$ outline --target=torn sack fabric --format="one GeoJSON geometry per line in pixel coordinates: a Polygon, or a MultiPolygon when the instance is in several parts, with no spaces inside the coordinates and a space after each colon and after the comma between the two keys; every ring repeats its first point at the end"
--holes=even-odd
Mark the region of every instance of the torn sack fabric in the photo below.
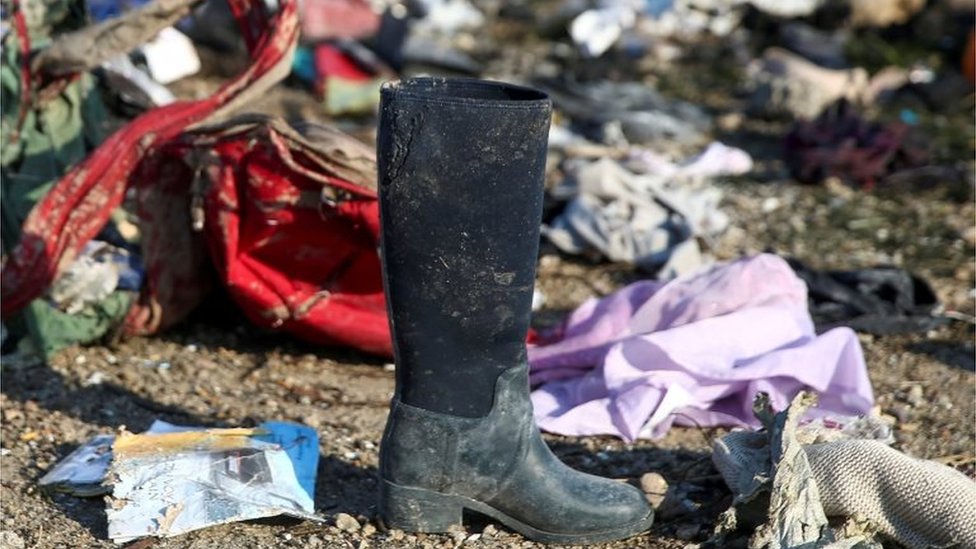
{"type": "Polygon", "coordinates": [[[758,392],[768,392],[775,404],[783,408],[799,390],[814,390],[822,394],[819,413],[849,416],[868,412],[874,400],[859,341],[852,330],[840,327],[818,336],[807,309],[806,287],[783,259],[767,253],[710,268],[666,282],[644,281],[632,284],[603,299],[589,300],[572,313],[560,329],[529,348],[535,415],[541,429],[565,435],[611,434],[627,440],[663,436],[672,425],[709,425],[756,426],[751,403],[758,392]]]}
{"type": "MultiPolygon", "coordinates": [[[[976,546],[976,525],[971,516],[976,504],[976,483],[960,472],[938,462],[915,459],[890,447],[890,429],[870,417],[859,418],[837,430],[800,422],[814,395],[798,394],[786,410],[774,412],[763,395],[756,399],[755,413],[765,428],[763,432],[735,431],[713,442],[713,462],[734,495],[733,506],[722,515],[728,520],[736,516],[764,516],[765,521],[750,539],[749,548],[807,547],[830,549],[836,547],[882,547],[880,542],[893,540],[910,549],[976,546]],[[828,527],[828,518],[846,519],[841,528],[828,527]],[[764,493],[770,497],[764,509],[764,493]]],[[[721,527],[714,542],[721,546],[721,536],[727,534],[721,527]]]]}

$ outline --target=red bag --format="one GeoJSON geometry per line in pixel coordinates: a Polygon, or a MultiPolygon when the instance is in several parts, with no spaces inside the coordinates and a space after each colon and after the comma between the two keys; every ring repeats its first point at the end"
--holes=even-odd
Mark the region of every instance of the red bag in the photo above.
{"type": "Polygon", "coordinates": [[[160,204],[183,204],[185,213],[191,211],[187,198],[193,193],[193,228],[203,231],[212,260],[224,285],[251,321],[265,328],[285,331],[315,343],[348,345],[365,351],[388,356],[392,353],[378,254],[379,219],[375,187],[375,164],[373,151],[361,143],[328,127],[307,125],[298,131],[277,118],[247,116],[185,134],[143,165],[147,183],[138,187],[142,224],[154,228],[144,239],[148,270],[168,280],[167,287],[205,275],[197,259],[173,264],[172,242],[188,242],[191,222],[161,222],[160,204]],[[172,167],[160,180],[164,165],[172,167]]]}
{"type": "MultiPolygon", "coordinates": [[[[229,0],[253,60],[251,67],[206,99],[178,102],[145,113],[111,136],[87,159],[71,169],[34,208],[23,225],[21,241],[3,263],[0,307],[5,318],[42,294],[105,224],[129,188],[136,188],[140,206],[143,254],[147,281],[125,322],[125,333],[151,334],[182,319],[199,303],[209,288],[207,248],[227,287],[250,319],[263,326],[288,330],[311,341],[348,344],[374,353],[391,354],[376,244],[378,224],[372,152],[340,134],[321,128],[304,137],[281,121],[251,118],[234,120],[214,128],[193,130],[201,124],[223,118],[227,112],[266,90],[288,73],[298,34],[295,0],[279,0],[277,14],[269,14],[262,0],[229,0]],[[191,226],[203,229],[206,239],[192,233],[191,226]]],[[[39,66],[60,78],[99,60],[86,57],[75,59],[72,53],[99,49],[108,53],[116,43],[126,45],[132,34],[125,24],[114,22],[66,37],[39,66]]],[[[173,0],[124,17],[144,25],[175,18],[199,0],[173,0]]],[[[42,81],[43,74],[36,79],[25,71],[25,82],[42,81]]]]}

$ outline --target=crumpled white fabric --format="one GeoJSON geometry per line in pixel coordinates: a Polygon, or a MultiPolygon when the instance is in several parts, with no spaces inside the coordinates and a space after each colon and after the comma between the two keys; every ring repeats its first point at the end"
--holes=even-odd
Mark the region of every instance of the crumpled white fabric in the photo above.
{"type": "Polygon", "coordinates": [[[666,266],[663,279],[694,270],[706,262],[695,239],[712,237],[727,229],[728,216],[718,208],[723,192],[708,183],[711,177],[746,173],[752,169],[752,158],[743,151],[717,142],[711,144],[701,155],[683,163],[675,163],[650,151],[635,151],[623,164],[612,159],[604,158],[580,165],[567,176],[577,185],[577,195],[543,233],[556,246],[567,253],[580,254],[592,249],[614,262],[630,263],[651,272],[666,266]],[[668,265],[672,255],[681,260],[668,265]]]}
{"type": "Polygon", "coordinates": [[[87,243],[82,252],[68,268],[54,281],[49,292],[50,298],[60,309],[69,314],[77,314],[90,304],[96,303],[108,297],[119,285],[120,273],[119,264],[104,258],[114,250],[113,246],[97,241],[87,243]]]}

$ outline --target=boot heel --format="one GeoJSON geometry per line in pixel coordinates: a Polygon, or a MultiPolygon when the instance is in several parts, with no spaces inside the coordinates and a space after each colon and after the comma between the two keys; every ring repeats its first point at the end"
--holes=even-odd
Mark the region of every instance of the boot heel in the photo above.
{"type": "Polygon", "coordinates": [[[381,480],[379,509],[382,522],[387,528],[398,529],[408,532],[419,532],[428,533],[447,532],[451,526],[460,526],[462,522],[462,507],[453,497],[426,490],[401,486],[381,480]]]}

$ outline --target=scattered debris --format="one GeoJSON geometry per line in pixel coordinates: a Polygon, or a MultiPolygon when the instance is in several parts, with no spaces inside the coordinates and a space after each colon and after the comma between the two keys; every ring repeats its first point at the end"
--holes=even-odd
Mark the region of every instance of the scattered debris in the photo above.
{"type": "Polygon", "coordinates": [[[591,140],[609,145],[646,144],[657,142],[668,142],[672,145],[698,146],[706,141],[706,134],[711,128],[711,119],[700,106],[683,101],[668,99],[652,87],[640,82],[621,82],[601,81],[586,83],[577,83],[552,79],[538,79],[533,83],[549,93],[556,107],[584,129],[584,135],[591,140]]]}
{"type": "Polygon", "coordinates": [[[589,255],[592,249],[610,261],[632,264],[663,279],[671,278],[695,270],[708,262],[696,239],[711,239],[726,229],[728,218],[717,208],[722,195],[718,189],[708,185],[709,179],[717,176],[746,173],[752,168],[751,158],[744,152],[718,143],[714,143],[699,156],[681,164],[674,163],[649,151],[634,150],[624,164],[606,157],[592,162],[574,161],[567,169],[567,178],[552,194],[560,196],[573,196],[563,211],[542,231],[547,238],[565,253],[589,255]]]}
{"type": "Polygon", "coordinates": [[[168,27],[161,30],[158,35],[140,48],[150,75],[157,83],[165,85],[197,73],[201,67],[201,62],[192,41],[185,35],[173,27],[168,27]]]}
{"type": "Polygon", "coordinates": [[[850,0],[850,23],[856,27],[886,27],[904,23],[926,6],[926,0],[850,0]]]}
{"type": "Polygon", "coordinates": [[[857,113],[851,104],[842,100],[824,111],[814,121],[798,121],[784,138],[785,160],[795,178],[801,182],[811,184],[819,183],[830,177],[837,177],[846,182],[870,190],[889,176],[901,170],[917,167],[924,163],[928,155],[924,149],[908,142],[909,130],[905,124],[870,122],[857,113]]]}
{"type": "Polygon", "coordinates": [[[811,313],[819,331],[825,331],[837,326],[847,326],[857,331],[879,335],[916,332],[925,332],[946,324],[949,319],[938,314],[940,307],[936,293],[925,280],[902,269],[894,267],[877,267],[852,271],[820,271],[813,269],[796,259],[789,259],[790,266],[808,286],[811,313]]]}
{"type": "Polygon", "coordinates": [[[821,114],[826,107],[842,99],[863,104],[872,104],[882,96],[910,82],[909,71],[895,68],[883,71],[870,78],[864,68],[842,69],[832,69],[819,66],[800,56],[779,48],[769,48],[757,59],[749,64],[748,71],[752,90],[751,107],[755,112],[771,115],[789,115],[802,118],[813,118],[821,114]]]}

